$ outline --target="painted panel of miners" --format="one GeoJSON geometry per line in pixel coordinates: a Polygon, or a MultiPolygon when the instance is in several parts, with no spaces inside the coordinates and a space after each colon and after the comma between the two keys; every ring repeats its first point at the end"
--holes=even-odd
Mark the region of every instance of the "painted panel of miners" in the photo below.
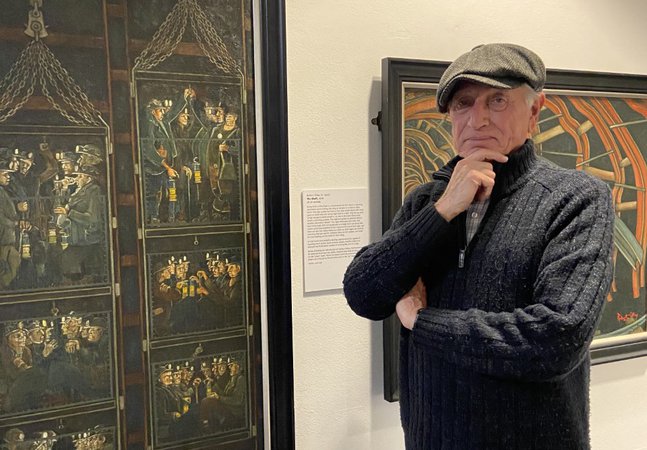
{"type": "Polygon", "coordinates": [[[246,427],[247,419],[247,383],[244,371],[244,354],[216,355],[198,358],[187,361],[176,361],[156,366],[157,379],[154,393],[156,428],[156,438],[161,441],[175,441],[193,438],[204,435],[212,435],[246,427]]]}
{"type": "Polygon", "coordinates": [[[241,144],[240,111],[231,97],[220,90],[219,94],[224,100],[216,100],[211,94],[213,90],[203,86],[179,88],[175,86],[149,86],[144,95],[144,105],[139,126],[140,132],[140,147],[144,181],[145,221],[150,226],[179,227],[197,223],[219,223],[240,221],[240,166],[241,144]],[[163,88],[170,92],[181,90],[175,99],[165,97],[163,92],[152,95],[163,88]],[[200,97],[195,89],[205,93],[200,97]]]}
{"type": "Polygon", "coordinates": [[[208,252],[191,252],[176,254],[151,255],[150,259],[153,270],[150,285],[150,299],[153,334],[156,337],[185,334],[242,326],[244,306],[243,300],[244,282],[241,260],[242,249],[221,249],[208,252]]]}
{"type": "Polygon", "coordinates": [[[108,283],[106,210],[107,204],[105,193],[105,161],[102,150],[97,143],[74,143],[69,138],[65,141],[58,139],[55,148],[47,142],[34,143],[28,140],[23,145],[13,140],[17,147],[2,147],[4,137],[0,136],[0,291],[14,291],[64,287],[90,286],[108,283]]]}
{"type": "Polygon", "coordinates": [[[0,347],[0,416],[44,410],[112,398],[112,382],[111,333],[108,313],[83,314],[70,312],[63,315],[56,315],[26,320],[0,322],[3,338],[0,347]]]}
{"type": "Polygon", "coordinates": [[[114,428],[108,428],[99,425],[80,432],[72,433],[64,433],[59,430],[55,431],[51,429],[47,429],[29,432],[23,430],[24,427],[17,427],[11,428],[4,433],[3,445],[0,448],[6,450],[111,450],[116,448],[115,443],[115,432],[114,428]]]}

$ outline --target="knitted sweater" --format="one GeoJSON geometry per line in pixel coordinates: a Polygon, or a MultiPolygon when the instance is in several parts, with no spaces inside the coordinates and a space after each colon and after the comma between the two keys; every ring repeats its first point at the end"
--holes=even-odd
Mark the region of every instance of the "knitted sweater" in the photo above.
{"type": "Polygon", "coordinates": [[[400,352],[400,408],[407,449],[499,449],[589,449],[589,362],[588,351],[612,277],[611,253],[614,215],[608,186],[582,172],[564,169],[536,156],[530,139],[503,164],[495,164],[496,180],[489,208],[474,238],[465,246],[465,212],[448,223],[437,212],[434,205],[443,192],[459,158],[455,158],[433,175],[433,181],[421,186],[407,196],[389,231],[377,242],[361,249],[347,270],[343,284],[348,303],[357,314],[373,320],[385,319],[394,312],[396,303],[421,277],[426,287],[428,307],[420,312],[412,331],[401,327],[400,352]]]}

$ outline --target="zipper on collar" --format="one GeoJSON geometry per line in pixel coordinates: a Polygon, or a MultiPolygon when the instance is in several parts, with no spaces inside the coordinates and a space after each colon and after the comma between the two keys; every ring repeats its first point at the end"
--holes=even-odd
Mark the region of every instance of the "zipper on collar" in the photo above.
{"type": "Polygon", "coordinates": [[[464,268],[467,248],[467,233],[466,226],[467,212],[465,211],[458,216],[459,240],[458,268],[460,269],[464,268]]]}

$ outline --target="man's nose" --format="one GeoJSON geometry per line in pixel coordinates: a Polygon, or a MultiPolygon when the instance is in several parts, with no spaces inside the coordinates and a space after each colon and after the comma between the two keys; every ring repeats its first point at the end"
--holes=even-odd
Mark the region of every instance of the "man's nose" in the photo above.
{"type": "Polygon", "coordinates": [[[489,124],[489,114],[490,112],[488,107],[487,102],[481,101],[476,101],[470,109],[469,124],[472,128],[478,129],[489,124]]]}

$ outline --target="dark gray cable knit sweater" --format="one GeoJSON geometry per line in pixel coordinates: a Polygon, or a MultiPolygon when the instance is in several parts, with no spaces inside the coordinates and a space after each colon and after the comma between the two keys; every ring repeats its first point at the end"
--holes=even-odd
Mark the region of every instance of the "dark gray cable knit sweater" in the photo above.
{"type": "Polygon", "coordinates": [[[608,186],[580,171],[565,170],[537,157],[531,140],[510,155],[507,163],[494,167],[497,174],[489,208],[473,240],[465,247],[465,213],[448,223],[436,212],[434,203],[442,195],[459,157],[434,174],[433,181],[416,189],[406,198],[391,227],[378,242],[362,248],[348,268],[344,280],[344,290],[350,307],[359,315],[378,321],[394,313],[396,302],[422,277],[427,290],[428,307],[421,311],[412,331],[401,328],[400,361],[400,408],[407,449],[507,449],[589,449],[589,347],[612,279],[611,253],[614,215],[608,186]],[[462,249],[464,253],[462,268],[458,257],[462,249]]]}

